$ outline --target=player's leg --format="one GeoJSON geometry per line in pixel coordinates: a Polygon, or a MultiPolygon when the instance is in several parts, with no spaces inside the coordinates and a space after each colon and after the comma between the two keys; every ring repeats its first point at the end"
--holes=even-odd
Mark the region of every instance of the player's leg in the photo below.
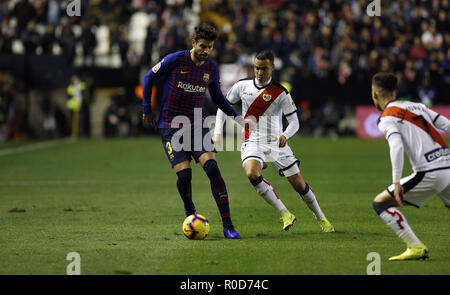
{"type": "Polygon", "coordinates": [[[313,213],[323,232],[334,232],[335,230],[332,224],[327,219],[322,211],[314,193],[307,183],[305,181],[300,173],[299,167],[300,161],[296,158],[288,145],[281,148],[274,147],[271,153],[273,158],[276,158],[273,162],[274,167],[277,169],[280,175],[286,177],[289,182],[296,192],[297,192],[308,207],[313,213]]]}
{"type": "Polygon", "coordinates": [[[184,204],[185,215],[188,216],[196,212],[195,206],[192,200],[192,185],[191,187],[192,171],[190,165],[190,155],[182,150],[178,150],[174,149],[171,141],[174,133],[177,131],[173,129],[162,129],[162,142],[166,155],[172,166],[172,167],[177,175],[177,180],[176,185],[179,192],[181,198],[184,204]]]}
{"type": "Polygon", "coordinates": [[[209,129],[201,127],[201,130],[196,129],[194,133],[194,137],[201,135],[201,141],[192,138],[193,142],[201,142],[201,144],[194,144],[194,150],[192,154],[195,160],[201,164],[210,181],[212,194],[214,198],[220,213],[222,219],[224,236],[227,238],[232,239],[240,238],[240,236],[234,228],[231,218],[228,193],[224,179],[223,179],[215,157],[216,150],[212,141],[209,129]]]}
{"type": "Polygon", "coordinates": [[[291,213],[287,209],[276,193],[274,189],[266,179],[262,175],[262,169],[264,168],[265,154],[266,149],[269,147],[265,144],[250,142],[245,142],[241,148],[241,155],[242,165],[249,180],[254,187],[257,193],[269,204],[280,212],[284,230],[289,230],[296,221],[296,217],[291,213]]]}
{"type": "MultiPolygon", "coordinates": [[[[305,181],[302,176],[300,172],[299,172],[292,175],[286,177],[289,182],[294,189],[300,196],[309,209],[312,211],[316,219],[321,227],[323,232],[336,232],[333,226],[328,220],[325,216],[318,202],[314,192],[311,188],[305,181]]],[[[291,174],[287,170],[283,173],[291,174]]]]}
{"type": "Polygon", "coordinates": [[[261,173],[262,169],[262,163],[258,160],[250,158],[243,163],[243,167],[246,174],[249,180],[254,187],[257,193],[270,205],[279,211],[282,217],[284,230],[289,230],[296,221],[296,217],[290,213],[276,193],[274,189],[268,181],[264,179],[261,173]]]}
{"type": "Polygon", "coordinates": [[[178,190],[184,204],[185,214],[187,216],[195,213],[196,209],[194,204],[192,200],[192,187],[191,183],[192,177],[192,170],[190,166],[190,161],[183,161],[183,162],[176,164],[173,168],[177,175],[178,176],[176,184],[178,190]]]}
{"type": "Polygon", "coordinates": [[[262,166],[259,160],[254,159],[250,159],[245,161],[243,165],[244,170],[249,180],[254,187],[257,193],[268,203],[275,208],[281,213],[287,213],[289,212],[276,193],[274,189],[271,185],[261,174],[262,170],[262,166]]]}
{"type": "Polygon", "coordinates": [[[221,216],[224,229],[224,236],[231,239],[235,238],[239,238],[240,236],[234,228],[231,218],[228,193],[224,179],[222,177],[220,170],[216,161],[214,152],[205,152],[199,156],[198,161],[202,166],[210,181],[211,188],[212,194],[214,198],[218,208],[221,216]]]}
{"type": "MultiPolygon", "coordinates": [[[[394,185],[390,185],[388,189],[378,194],[374,199],[373,204],[373,208],[375,211],[386,224],[390,228],[395,232],[397,236],[405,242],[407,246],[407,250],[400,255],[392,257],[388,260],[428,259],[428,250],[424,244],[420,241],[411,228],[402,212],[397,208],[393,194],[394,185]]],[[[406,204],[418,207],[435,194],[430,186],[423,179],[424,175],[420,174],[414,174],[404,178],[400,182],[404,188],[404,200],[406,204]]]]}

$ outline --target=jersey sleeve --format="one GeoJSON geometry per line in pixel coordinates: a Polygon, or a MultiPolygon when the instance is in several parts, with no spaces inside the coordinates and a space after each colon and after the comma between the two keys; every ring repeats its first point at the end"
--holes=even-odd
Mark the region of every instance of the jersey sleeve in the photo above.
{"type": "Polygon", "coordinates": [[[397,126],[393,119],[390,117],[383,117],[385,118],[381,118],[378,124],[378,127],[380,131],[384,134],[386,139],[390,139],[388,138],[393,134],[400,134],[400,131],[397,126]]]}
{"type": "Polygon", "coordinates": [[[282,111],[285,116],[289,116],[297,113],[297,109],[290,94],[288,93],[283,93],[281,98],[281,105],[282,111]]]}
{"type": "Polygon", "coordinates": [[[234,104],[238,103],[241,99],[239,83],[235,83],[227,93],[226,98],[231,104],[234,104]]]}
{"type": "Polygon", "coordinates": [[[392,177],[393,183],[399,182],[402,176],[403,165],[404,161],[404,151],[403,142],[400,134],[398,133],[392,133],[390,137],[387,139],[388,141],[389,146],[390,150],[390,157],[392,169],[392,177]]]}
{"type": "Polygon", "coordinates": [[[427,110],[427,111],[434,126],[449,133],[450,133],[450,120],[444,116],[430,109],[427,110]]]}
{"type": "Polygon", "coordinates": [[[401,179],[403,167],[404,157],[403,152],[404,150],[402,138],[400,131],[397,126],[393,118],[389,117],[384,117],[380,119],[378,127],[385,136],[388,142],[390,150],[390,157],[392,169],[392,178],[394,183],[399,181],[401,179]]]}
{"type": "Polygon", "coordinates": [[[150,69],[145,75],[143,79],[143,95],[142,110],[144,114],[149,114],[152,112],[151,107],[152,87],[154,82],[158,79],[166,74],[172,70],[177,59],[179,55],[175,53],[168,55],[150,69]]]}

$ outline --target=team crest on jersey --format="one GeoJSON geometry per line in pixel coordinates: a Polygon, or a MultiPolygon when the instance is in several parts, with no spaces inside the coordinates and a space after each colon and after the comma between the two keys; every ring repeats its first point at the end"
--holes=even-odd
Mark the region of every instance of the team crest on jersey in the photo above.
{"type": "Polygon", "coordinates": [[[267,102],[271,100],[272,96],[269,94],[263,94],[263,100],[267,102]]]}
{"type": "Polygon", "coordinates": [[[208,82],[210,77],[211,76],[207,73],[206,72],[203,76],[203,80],[204,82],[208,82]]]}

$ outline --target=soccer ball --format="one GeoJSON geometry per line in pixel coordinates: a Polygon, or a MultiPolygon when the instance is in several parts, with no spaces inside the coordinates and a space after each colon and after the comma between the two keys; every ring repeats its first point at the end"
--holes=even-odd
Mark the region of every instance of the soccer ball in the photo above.
{"type": "Polygon", "coordinates": [[[210,230],[210,226],[208,220],[203,216],[199,214],[192,214],[185,219],[183,223],[183,227],[182,229],[185,236],[190,239],[201,240],[205,239],[207,236],[210,230]]]}

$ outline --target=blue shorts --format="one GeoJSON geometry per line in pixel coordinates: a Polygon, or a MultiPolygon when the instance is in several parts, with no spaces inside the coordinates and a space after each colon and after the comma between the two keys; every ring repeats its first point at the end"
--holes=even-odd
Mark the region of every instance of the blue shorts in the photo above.
{"type": "Polygon", "coordinates": [[[210,152],[216,153],[214,145],[212,141],[209,129],[201,127],[194,127],[190,128],[179,129],[165,128],[161,129],[161,136],[166,155],[173,167],[177,164],[186,161],[191,161],[193,158],[198,164],[198,159],[203,153],[210,152]]]}

